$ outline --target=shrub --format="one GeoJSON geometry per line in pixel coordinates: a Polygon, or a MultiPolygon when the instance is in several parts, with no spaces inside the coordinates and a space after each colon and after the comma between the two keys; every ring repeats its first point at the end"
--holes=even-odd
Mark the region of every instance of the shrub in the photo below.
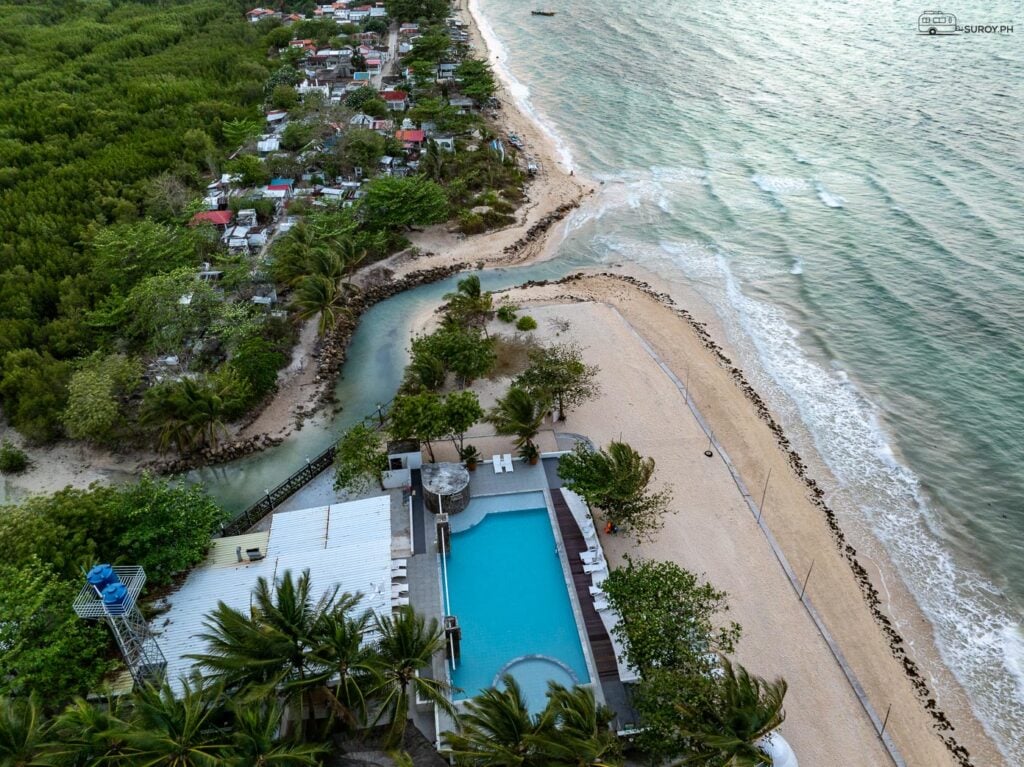
{"type": "Polygon", "coordinates": [[[5,439],[0,446],[0,474],[16,474],[25,470],[28,466],[29,460],[27,454],[9,441],[5,439]]]}
{"type": "Polygon", "coordinates": [[[516,325],[517,330],[524,331],[531,331],[537,329],[537,323],[535,319],[528,315],[524,315],[517,320],[516,325]]]}
{"type": "Polygon", "coordinates": [[[508,323],[514,322],[516,318],[516,309],[513,305],[505,304],[498,308],[497,313],[497,317],[502,321],[508,323]]]}
{"type": "Polygon", "coordinates": [[[482,216],[471,211],[464,211],[459,216],[459,231],[464,234],[468,235],[481,233],[487,230],[487,226],[482,216]]]}

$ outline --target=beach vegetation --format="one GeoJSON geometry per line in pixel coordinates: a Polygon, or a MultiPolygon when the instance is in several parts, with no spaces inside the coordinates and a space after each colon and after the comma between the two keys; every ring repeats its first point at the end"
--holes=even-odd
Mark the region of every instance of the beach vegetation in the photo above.
{"type": "Polygon", "coordinates": [[[403,394],[395,397],[388,412],[388,433],[393,440],[415,439],[426,445],[431,462],[436,461],[433,449],[433,442],[443,437],[445,433],[443,419],[443,407],[441,397],[433,391],[425,391],[415,394],[403,394]]]}
{"type": "Polygon", "coordinates": [[[517,330],[525,332],[534,331],[537,327],[537,322],[531,315],[523,315],[517,319],[515,325],[517,330]]]}
{"type": "Polygon", "coordinates": [[[463,459],[465,433],[484,417],[484,413],[481,407],[476,393],[468,390],[450,393],[444,397],[442,415],[444,432],[459,454],[463,459]]]}
{"type": "Polygon", "coordinates": [[[24,472],[28,467],[30,462],[27,454],[21,449],[5,438],[0,444],[0,474],[12,475],[24,472]]]}
{"type": "Polygon", "coordinates": [[[496,82],[489,63],[481,59],[467,58],[456,68],[455,75],[460,83],[460,89],[462,93],[478,102],[482,102],[492,97],[496,90],[496,82]]]}
{"type": "Polygon", "coordinates": [[[156,432],[158,450],[165,452],[173,448],[182,454],[192,453],[207,448],[215,448],[227,433],[226,423],[241,410],[241,404],[249,395],[241,381],[235,376],[215,376],[196,375],[163,382],[146,391],[140,412],[140,423],[156,432]]]}
{"type": "Polygon", "coordinates": [[[466,386],[474,380],[488,374],[495,362],[495,340],[484,336],[479,329],[463,327],[453,324],[447,324],[431,334],[417,336],[411,343],[412,364],[415,368],[422,357],[439,360],[447,373],[454,374],[461,386],[466,386]]]}
{"type": "Polygon", "coordinates": [[[499,435],[516,437],[515,446],[521,449],[527,446],[532,446],[548,409],[547,401],[536,397],[524,389],[513,385],[488,413],[487,420],[492,424],[499,435]]]}
{"type": "Polygon", "coordinates": [[[499,686],[487,689],[466,703],[457,730],[442,733],[443,753],[458,765],[484,765],[500,767],[613,767],[622,764],[621,751],[618,740],[608,727],[613,715],[609,709],[597,702],[591,689],[579,686],[570,689],[553,682],[549,683],[546,706],[539,714],[531,714],[518,683],[512,675],[504,674],[499,686]]]}
{"type": "Polygon", "coordinates": [[[418,176],[396,177],[382,176],[371,181],[366,190],[366,194],[361,207],[367,226],[375,229],[406,228],[440,223],[447,220],[449,211],[448,201],[443,188],[426,177],[418,176]]]}
{"type": "Polygon", "coordinates": [[[498,307],[496,314],[499,320],[506,323],[511,323],[515,321],[516,317],[517,307],[509,303],[504,303],[498,307]]]}
{"type": "Polygon", "coordinates": [[[600,387],[597,379],[599,368],[584,362],[581,348],[577,344],[567,343],[532,349],[529,354],[530,366],[514,380],[517,385],[529,391],[538,397],[550,400],[557,409],[557,419],[564,422],[568,411],[599,395],[600,387]]]}
{"type": "Polygon", "coordinates": [[[486,335],[486,324],[493,314],[493,298],[491,292],[482,290],[479,276],[474,273],[458,281],[456,291],[445,294],[443,299],[449,303],[445,313],[447,319],[460,325],[481,328],[486,335]]]}
{"type": "Polygon", "coordinates": [[[557,471],[567,488],[580,495],[593,508],[599,509],[613,526],[641,538],[651,536],[662,527],[662,518],[672,502],[671,489],[652,490],[650,486],[654,476],[655,462],[653,458],[643,456],[627,443],[612,441],[606,449],[594,450],[582,443],[578,443],[575,449],[561,458],[557,471]]]}
{"type": "Polygon", "coordinates": [[[537,347],[537,343],[532,336],[521,334],[514,334],[510,335],[496,334],[494,338],[495,362],[488,374],[489,380],[496,380],[500,378],[511,378],[523,372],[529,365],[529,354],[537,347]]]}
{"type": "Polygon", "coordinates": [[[85,440],[100,444],[108,444],[118,439],[124,432],[128,399],[140,385],[143,368],[140,360],[121,354],[103,355],[96,351],[81,362],[71,377],[68,388],[69,394],[67,407],[62,416],[66,432],[72,438],[85,440]]]}
{"type": "Polygon", "coordinates": [[[335,489],[358,493],[366,492],[375,484],[380,486],[382,474],[387,470],[387,455],[383,447],[380,433],[374,428],[365,423],[360,423],[348,429],[337,443],[335,459],[335,489]]]}

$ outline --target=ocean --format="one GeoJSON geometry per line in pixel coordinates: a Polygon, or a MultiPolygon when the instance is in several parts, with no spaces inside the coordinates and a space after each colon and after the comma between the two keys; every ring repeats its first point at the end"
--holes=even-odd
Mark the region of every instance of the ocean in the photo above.
{"type": "Polygon", "coordinates": [[[1015,33],[921,34],[918,24],[924,5],[899,3],[771,2],[616,3],[594,0],[471,0],[515,98],[555,136],[563,162],[600,184],[599,193],[570,218],[557,258],[589,264],[632,264],[695,290],[713,307],[752,382],[769,401],[799,449],[815,451],[830,471],[829,500],[848,530],[878,539],[934,627],[935,645],[966,690],[979,717],[1012,763],[1024,763],[1024,436],[1024,143],[1021,139],[1024,24],[1020,4],[961,1],[952,9],[967,28],[1019,23],[1015,33]],[[531,8],[555,10],[555,17],[531,16],[531,8]]]}

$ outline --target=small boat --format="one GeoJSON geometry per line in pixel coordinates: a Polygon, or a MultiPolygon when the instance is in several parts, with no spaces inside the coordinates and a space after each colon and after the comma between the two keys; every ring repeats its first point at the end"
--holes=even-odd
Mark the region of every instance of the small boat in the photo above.
{"type": "Polygon", "coordinates": [[[532,15],[541,16],[545,16],[549,17],[554,16],[556,12],[552,11],[540,10],[534,10],[530,12],[532,15]]]}

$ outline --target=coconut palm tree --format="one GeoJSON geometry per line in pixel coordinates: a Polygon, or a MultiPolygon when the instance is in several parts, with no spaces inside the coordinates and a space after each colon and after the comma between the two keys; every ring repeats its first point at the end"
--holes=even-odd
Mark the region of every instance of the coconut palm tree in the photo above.
{"type": "Polygon", "coordinates": [[[52,730],[54,743],[48,751],[48,758],[54,765],[71,767],[81,765],[111,764],[125,759],[132,753],[127,740],[128,724],[120,715],[121,698],[109,695],[103,705],[97,705],[78,697],[54,720],[52,730]]]}
{"type": "Polygon", "coordinates": [[[553,723],[553,727],[540,730],[535,737],[537,749],[547,757],[547,764],[552,765],[556,764],[568,767],[615,767],[622,763],[618,739],[608,726],[614,716],[608,708],[597,703],[592,688],[576,686],[570,689],[551,681],[547,693],[548,703],[544,713],[553,723]]]}
{"type": "Polygon", "coordinates": [[[445,294],[443,299],[449,303],[448,316],[458,324],[481,327],[486,331],[486,323],[493,311],[493,298],[491,293],[482,291],[479,276],[472,274],[458,281],[456,291],[445,294]]]}
{"type": "Polygon", "coordinates": [[[133,754],[131,762],[149,767],[218,767],[224,763],[223,755],[230,747],[230,738],[219,725],[224,711],[224,688],[220,681],[207,682],[197,673],[188,680],[184,680],[181,694],[177,696],[166,679],[160,686],[148,685],[137,691],[133,698],[133,715],[128,724],[124,737],[133,754]]]}
{"type": "Polygon", "coordinates": [[[524,389],[514,386],[509,389],[504,397],[498,400],[487,416],[487,420],[493,425],[499,435],[516,436],[516,447],[521,448],[533,445],[533,438],[537,435],[547,410],[547,403],[533,396],[524,389]]]}
{"type": "Polygon", "coordinates": [[[676,703],[680,717],[680,736],[689,740],[694,752],[684,763],[689,764],[724,765],[728,767],[754,767],[771,764],[771,758],[756,742],[781,725],[785,718],[783,703],[788,684],[781,678],[769,682],[759,677],[750,675],[745,668],[722,657],[722,672],[711,700],[703,703],[676,703]]]}
{"type": "Polygon", "coordinates": [[[430,667],[435,654],[441,652],[445,646],[442,632],[436,619],[426,620],[408,607],[400,607],[393,616],[375,617],[376,628],[380,638],[376,648],[377,654],[374,660],[378,681],[370,694],[379,699],[381,708],[374,724],[381,722],[386,716],[390,716],[391,722],[387,738],[387,744],[393,747],[400,742],[408,720],[410,696],[414,695],[430,702],[455,717],[456,712],[448,696],[450,689],[446,682],[417,674],[421,670],[430,667]]]}
{"type": "Polygon", "coordinates": [[[366,693],[374,680],[373,650],[363,645],[363,637],[371,621],[371,613],[367,611],[354,616],[344,610],[336,610],[326,617],[320,630],[320,643],[315,652],[315,657],[323,666],[333,686],[327,687],[332,711],[332,718],[337,717],[351,727],[357,727],[363,722],[366,709],[366,693]]]}
{"type": "Polygon", "coordinates": [[[490,688],[468,702],[459,720],[460,732],[444,732],[443,737],[446,754],[451,756],[457,764],[475,767],[545,767],[551,763],[547,755],[538,748],[539,744],[553,737],[553,716],[546,711],[538,717],[531,716],[518,683],[509,673],[500,678],[504,689],[490,688]]]}
{"type": "Polygon", "coordinates": [[[268,702],[232,703],[233,721],[230,754],[226,760],[226,767],[314,767],[320,763],[319,757],[329,750],[325,745],[278,738],[283,718],[283,708],[277,700],[272,699],[268,702]]]}
{"type": "Polygon", "coordinates": [[[171,381],[159,384],[148,391],[140,413],[140,419],[143,424],[158,427],[158,448],[164,452],[173,445],[179,452],[184,453],[207,447],[216,447],[220,439],[226,432],[228,401],[231,395],[230,385],[217,386],[206,378],[183,378],[177,381],[171,381]]]}
{"type": "Polygon", "coordinates": [[[341,315],[347,311],[346,307],[348,294],[342,287],[339,280],[319,274],[312,274],[302,277],[298,284],[294,300],[300,318],[306,320],[319,316],[318,333],[322,336],[335,327],[341,315]]]}
{"type": "Polygon", "coordinates": [[[44,755],[47,747],[50,727],[42,712],[37,699],[34,694],[28,698],[0,698],[0,767],[35,767],[47,764],[44,755]]]}
{"type": "Polygon", "coordinates": [[[207,631],[199,637],[207,642],[208,652],[190,656],[219,677],[231,688],[249,687],[255,697],[280,692],[287,699],[299,701],[301,720],[303,709],[307,712],[308,726],[312,726],[313,712],[309,699],[313,689],[324,684],[328,670],[316,655],[327,619],[337,610],[347,611],[357,603],[358,597],[346,593],[339,596],[337,585],[314,600],[310,575],[308,568],[296,580],[288,570],[273,584],[260,577],[253,594],[251,614],[247,616],[221,602],[205,622],[207,631]]]}

